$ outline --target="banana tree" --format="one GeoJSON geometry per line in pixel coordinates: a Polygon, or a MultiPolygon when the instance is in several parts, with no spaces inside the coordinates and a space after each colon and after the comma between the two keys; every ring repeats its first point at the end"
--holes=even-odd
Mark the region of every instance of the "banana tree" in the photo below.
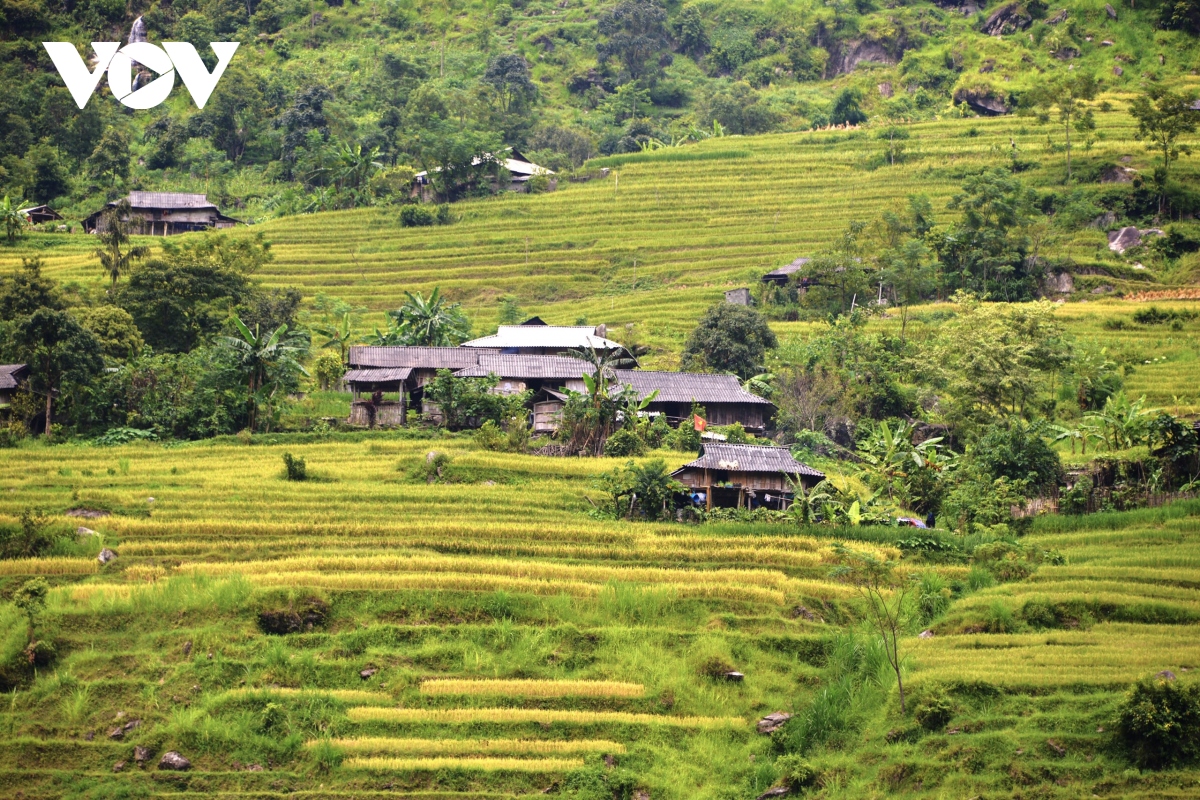
{"type": "Polygon", "coordinates": [[[266,399],[269,404],[281,384],[291,382],[298,374],[309,375],[299,360],[307,351],[307,346],[303,338],[295,335],[288,336],[288,326],[284,323],[268,336],[261,334],[257,326],[252,332],[236,314],[231,320],[237,336],[220,336],[220,345],[235,354],[239,369],[246,377],[250,410],[250,429],[254,431],[259,405],[266,399]]]}
{"type": "Polygon", "coordinates": [[[1137,400],[1131,402],[1123,390],[1107,398],[1101,411],[1086,416],[1085,420],[1095,426],[1101,439],[1110,450],[1119,450],[1131,448],[1145,442],[1148,431],[1150,411],[1144,408],[1146,397],[1142,396],[1137,400]]]}
{"type": "Polygon", "coordinates": [[[905,497],[909,496],[911,487],[907,482],[909,471],[914,463],[919,467],[924,465],[926,455],[938,447],[943,437],[933,437],[915,445],[911,442],[915,431],[914,425],[904,421],[898,422],[894,429],[886,420],[873,428],[870,434],[859,446],[859,455],[866,465],[862,473],[877,487],[887,489],[889,500],[894,500],[897,487],[905,497]]]}
{"type": "Polygon", "coordinates": [[[19,213],[20,200],[14,201],[6,194],[0,202],[0,217],[3,221],[8,244],[13,244],[25,226],[26,220],[24,216],[19,213]]]}

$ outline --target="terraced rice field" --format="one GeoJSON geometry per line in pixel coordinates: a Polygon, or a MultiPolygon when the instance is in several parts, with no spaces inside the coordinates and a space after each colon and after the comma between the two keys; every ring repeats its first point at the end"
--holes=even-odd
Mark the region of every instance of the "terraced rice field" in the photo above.
{"type": "MultiPolygon", "coordinates": [[[[0,702],[0,795],[26,797],[425,798],[574,797],[753,798],[776,779],[771,740],[755,731],[756,720],[773,711],[806,712],[837,685],[829,661],[860,612],[854,591],[829,577],[838,542],[879,555],[900,555],[886,538],[864,542],[855,532],[742,525],[638,525],[592,520],[587,514],[591,475],[612,465],[604,460],[553,460],[479,452],[468,439],[414,440],[383,434],[303,441],[299,437],[109,448],[33,446],[0,452],[0,514],[10,517],[25,508],[113,510],[112,516],[70,520],[98,532],[52,558],[0,564],[5,591],[41,573],[55,586],[37,630],[59,646],[56,662],[0,702]],[[465,481],[447,486],[409,482],[404,470],[432,448],[449,453],[465,481]],[[317,480],[297,484],[281,478],[283,450],[304,456],[317,480]],[[294,633],[265,633],[263,612],[296,613],[294,633]],[[193,761],[188,773],[160,772],[153,764],[170,749],[193,761]],[[103,544],[119,556],[101,568],[92,556],[103,544]],[[740,683],[712,676],[727,667],[745,673],[740,683]],[[144,766],[135,762],[135,745],[154,754],[144,766]]],[[[880,697],[848,739],[808,754],[823,776],[815,797],[1188,797],[1200,786],[1200,772],[1138,773],[1110,745],[1113,711],[1128,683],[1166,669],[1191,682],[1200,661],[1200,502],[1143,512],[1039,521],[1027,544],[1063,553],[1065,564],[1040,567],[1024,580],[961,593],[927,639],[906,638],[909,703],[940,689],[954,699],[954,718],[944,731],[922,732],[899,708],[894,682],[881,682],[880,697]]],[[[909,574],[933,571],[964,588],[969,566],[905,561],[909,574]]],[[[10,631],[23,631],[23,617],[0,614],[10,631]]]]}
{"type": "MultiPolygon", "coordinates": [[[[867,168],[884,148],[872,129],[713,139],[687,147],[612,161],[611,175],[582,183],[561,182],[558,192],[538,196],[508,195],[455,205],[460,221],[450,226],[410,229],[400,227],[394,207],[284,218],[254,226],[273,242],[276,259],[259,274],[268,285],[295,285],[309,298],[322,290],[369,309],[360,326],[365,334],[403,299],[405,289],[429,292],[436,285],[467,307],[481,333],[497,320],[499,296],[516,295],[525,309],[555,323],[637,323],[642,340],[659,347],[661,360],[669,361],[702,311],[731,287],[756,285],[761,274],[831,242],[853,220],[872,222],[916,192],[929,195],[942,223],[952,219],[945,205],[967,174],[986,166],[1007,164],[1012,145],[1040,167],[1022,175],[1040,191],[1061,188],[1064,155],[1046,146],[1062,133],[1027,116],[984,119],[947,119],[910,125],[909,161],[892,167],[867,168]]],[[[1146,171],[1152,162],[1143,145],[1134,140],[1127,95],[1111,95],[1111,110],[1098,113],[1096,142],[1089,152],[1076,151],[1076,172],[1097,175],[1100,168],[1128,155],[1134,168],[1146,171]]],[[[41,254],[54,277],[101,285],[104,279],[91,254],[94,244],[84,235],[37,235],[18,248],[0,251],[0,270],[19,263],[20,255],[41,254]]],[[[1116,263],[1100,230],[1075,233],[1052,232],[1044,247],[1048,255],[1071,258],[1079,267],[1116,263]]],[[[1194,159],[1179,161],[1180,180],[1199,174],[1194,159]]],[[[1115,280],[1118,288],[1147,288],[1137,280],[1115,280]]]]}

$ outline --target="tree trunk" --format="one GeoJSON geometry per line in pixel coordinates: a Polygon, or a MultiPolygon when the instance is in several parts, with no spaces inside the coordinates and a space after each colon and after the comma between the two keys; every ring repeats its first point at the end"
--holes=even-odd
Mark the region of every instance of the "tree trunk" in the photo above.
{"type": "Polygon", "coordinates": [[[896,672],[901,710],[902,714],[906,714],[906,705],[904,688],[902,681],[901,670],[898,664],[897,664],[895,672],[896,672]]]}
{"type": "Polygon", "coordinates": [[[45,421],[44,434],[48,437],[51,433],[52,420],[51,416],[52,406],[52,390],[48,390],[46,394],[45,417],[45,421]]]}

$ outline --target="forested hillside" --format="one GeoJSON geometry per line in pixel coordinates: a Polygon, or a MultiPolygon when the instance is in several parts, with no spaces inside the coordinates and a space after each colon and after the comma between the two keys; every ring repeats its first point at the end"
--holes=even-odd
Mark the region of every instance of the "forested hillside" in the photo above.
{"type": "Polygon", "coordinates": [[[545,166],[568,172],[592,156],[682,144],[709,137],[863,123],[884,127],[912,119],[1036,110],[1042,89],[1070,75],[1095,77],[1106,90],[1138,89],[1145,80],[1172,80],[1195,71],[1200,15],[1195,0],[1113,6],[1094,0],[1019,3],[838,1],[756,4],[717,0],[661,5],[654,0],[586,1],[364,0],[360,3],[289,0],[164,0],[147,4],[5,0],[0,7],[0,196],[56,206],[75,220],[134,188],[206,192],[228,212],[253,221],[282,214],[402,202],[414,170],[449,167],[436,186],[446,199],[488,191],[480,174],[495,167],[461,168],[475,156],[514,146],[545,166]],[[181,88],[158,110],[131,113],[113,100],[104,86],[82,112],[76,108],[40,42],[126,40],[136,17],[144,18],[150,41],[189,40],[206,53],[209,41],[238,40],[242,46],[204,111],[198,111],[181,88]]]}

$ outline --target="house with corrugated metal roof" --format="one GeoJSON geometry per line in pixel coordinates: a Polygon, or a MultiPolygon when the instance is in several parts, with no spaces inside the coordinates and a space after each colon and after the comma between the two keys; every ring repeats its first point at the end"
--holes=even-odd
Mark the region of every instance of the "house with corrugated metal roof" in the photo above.
{"type": "Polygon", "coordinates": [[[704,408],[706,422],[711,425],[730,425],[739,422],[745,430],[758,434],[764,431],[775,406],[769,401],[745,390],[736,375],[628,370],[615,370],[617,382],[632,387],[639,399],[644,399],[657,392],[645,410],[651,414],[663,414],[673,426],[691,416],[693,404],[704,408]]]}
{"type": "Polygon", "coordinates": [[[787,509],[794,495],[790,481],[799,482],[807,491],[825,478],[824,473],[796,460],[787,448],[759,445],[716,443],[706,443],[701,446],[698,458],[673,472],[671,476],[684,485],[693,503],[710,509],[714,507],[787,509]]]}
{"type": "Polygon", "coordinates": [[[16,392],[28,377],[28,368],[26,364],[9,364],[0,366],[0,411],[6,412],[10,405],[16,392]]]}
{"type": "MultiPolygon", "coordinates": [[[[229,228],[241,223],[236,219],[223,215],[215,204],[209,201],[205,194],[132,191],[126,199],[130,207],[130,211],[123,221],[131,225],[133,233],[164,236],[215,228],[229,228]]],[[[121,201],[113,201],[86,218],[83,223],[85,231],[89,233],[102,233],[107,225],[107,211],[117,206],[121,201]]]]}
{"type": "MultiPolygon", "coordinates": [[[[786,285],[793,275],[803,272],[804,266],[812,259],[805,257],[801,257],[796,259],[789,264],[771,271],[762,276],[761,281],[764,283],[774,283],[778,285],[786,285]]],[[[801,277],[799,282],[803,283],[803,278],[801,277]]]]}

